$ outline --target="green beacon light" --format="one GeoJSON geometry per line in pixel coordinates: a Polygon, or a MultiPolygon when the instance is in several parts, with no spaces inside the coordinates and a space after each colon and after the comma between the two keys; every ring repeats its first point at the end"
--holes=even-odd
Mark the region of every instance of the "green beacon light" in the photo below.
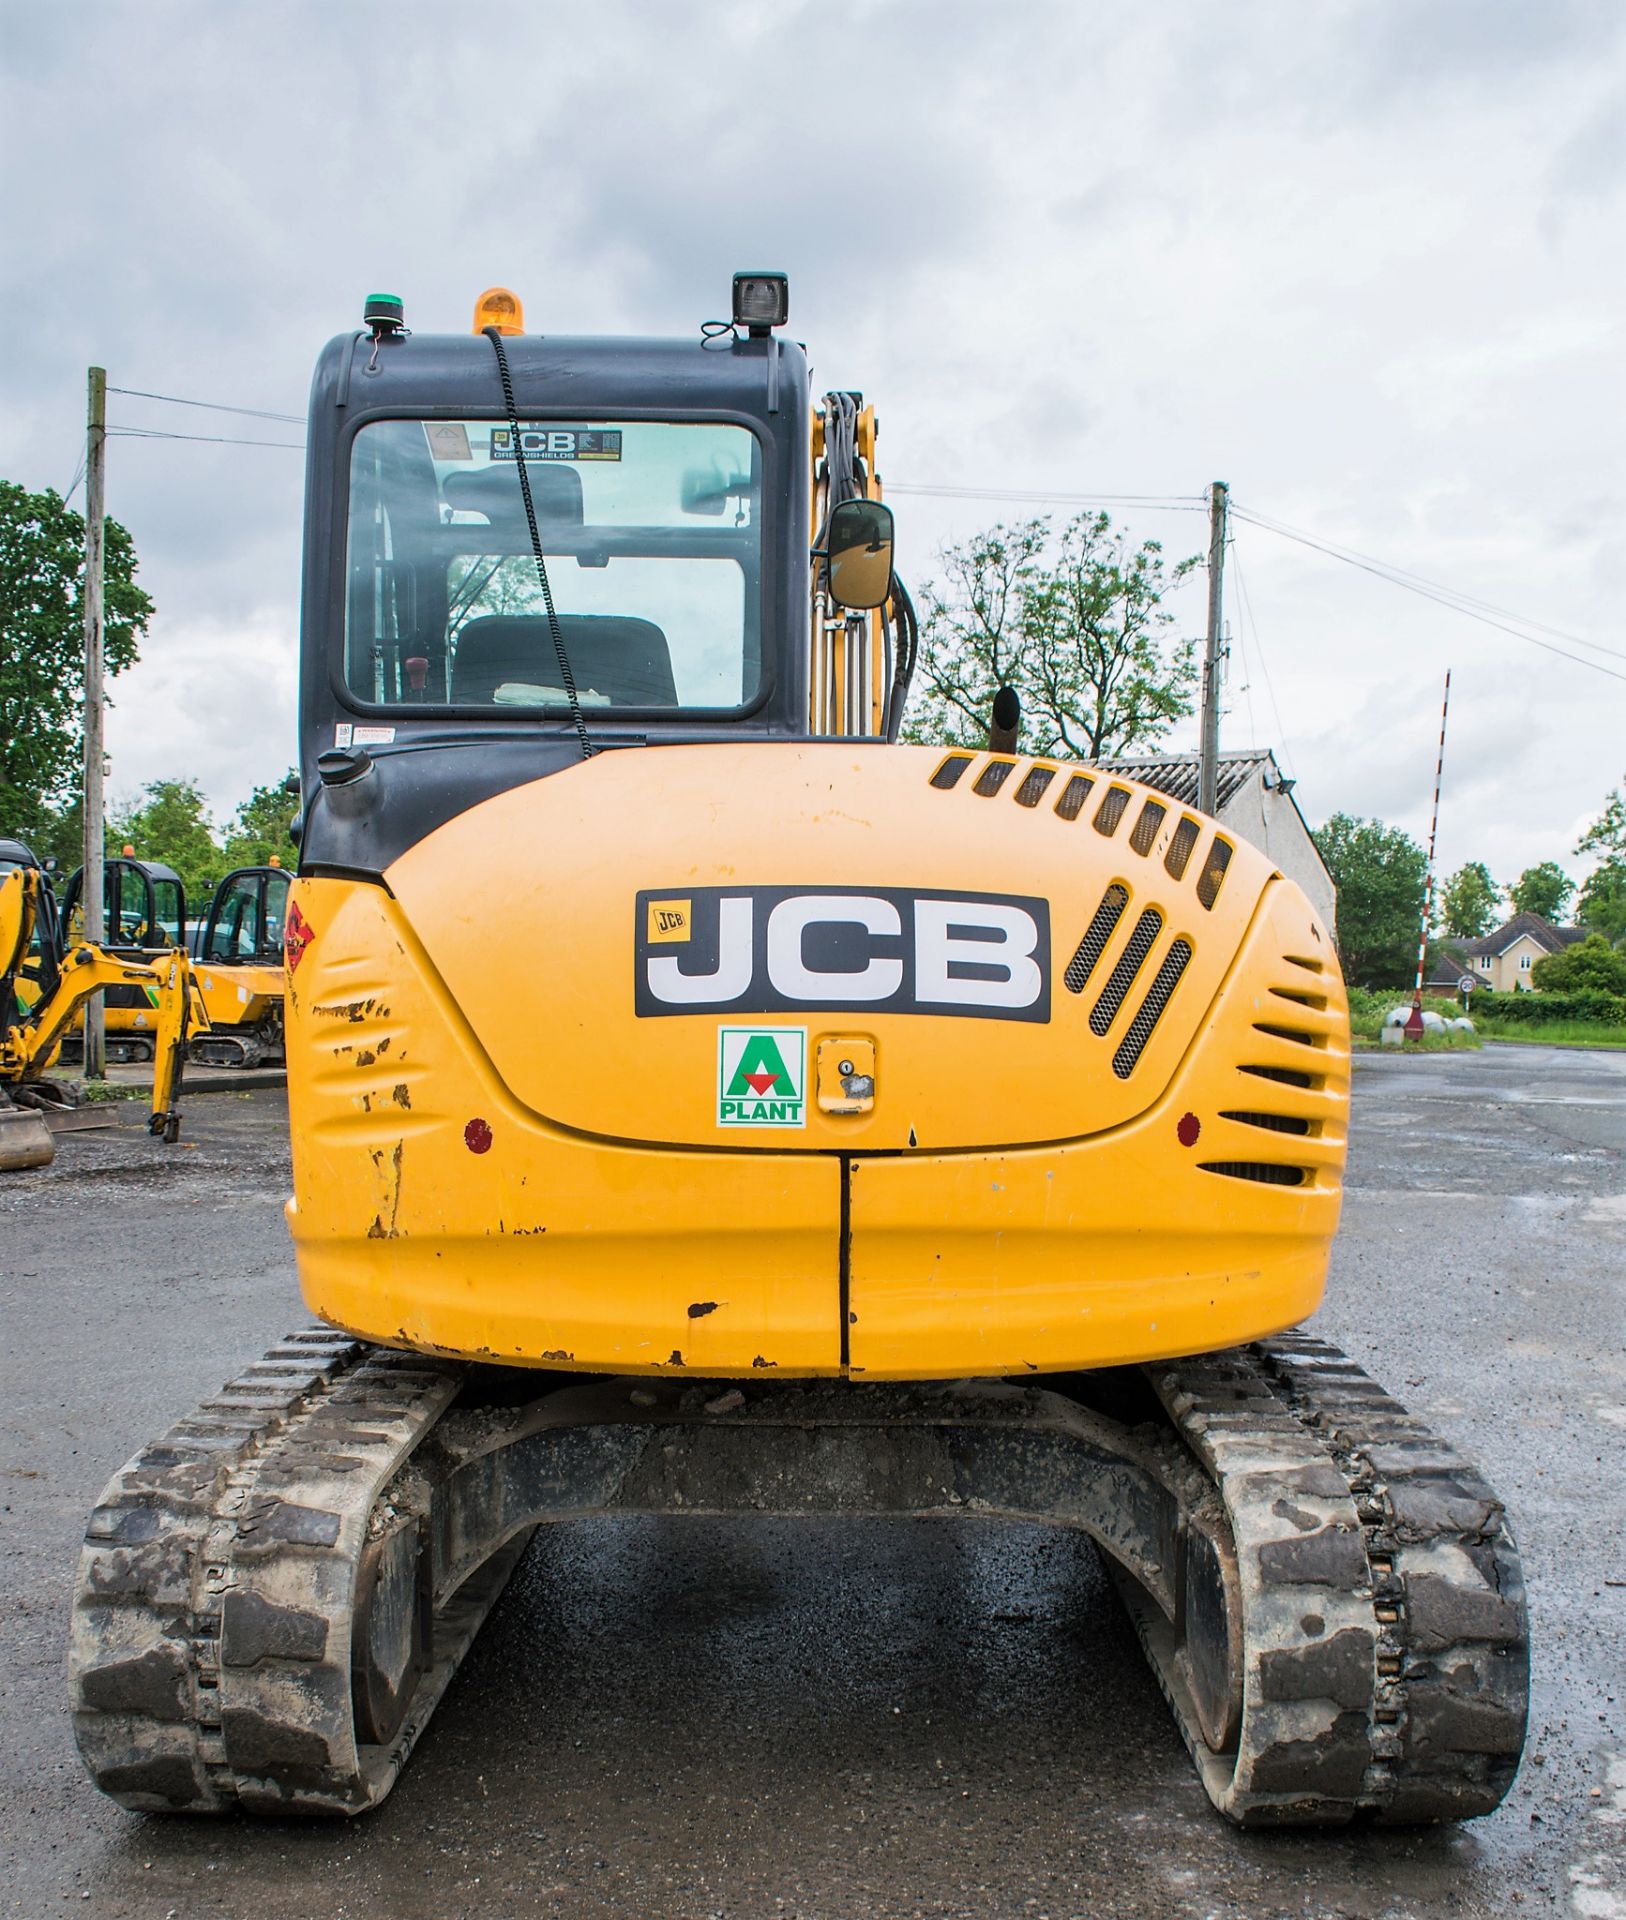
{"type": "Polygon", "coordinates": [[[367,296],[364,307],[364,324],[371,332],[375,340],[390,337],[404,328],[404,304],[401,298],[392,294],[375,293],[367,296]]]}

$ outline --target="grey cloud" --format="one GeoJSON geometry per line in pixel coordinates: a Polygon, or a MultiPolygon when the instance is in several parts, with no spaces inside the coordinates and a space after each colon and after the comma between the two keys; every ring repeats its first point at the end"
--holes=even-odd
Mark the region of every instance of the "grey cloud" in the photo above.
{"type": "MultiPolygon", "coordinates": [[[[686,5],[657,0],[500,9],[164,0],[87,10],[1,2],[0,166],[14,183],[0,265],[0,473],[62,487],[79,453],[86,362],[106,363],[118,384],[301,413],[313,356],[375,287],[401,292],[415,327],[463,328],[477,290],[499,280],[523,293],[533,329],[676,332],[723,308],[733,267],[783,265],[821,383],[862,386],[880,401],[889,480],[1189,494],[1217,475],[1265,511],[1599,639],[1616,634],[1623,581],[1617,453],[1602,397],[1619,384],[1614,149],[1604,104],[1623,84],[1615,7],[1348,3],[1102,10],[1049,2],[1001,12],[963,0],[686,5]],[[1556,241],[1540,230],[1543,204],[1563,209],[1556,241]]],[[[1449,657],[1462,671],[1453,833],[1499,869],[1597,803],[1620,730],[1616,686],[1427,607],[1337,564],[1242,528],[1238,544],[1308,810],[1414,815],[1428,781],[1432,692],[1449,657]]],[[[160,619],[113,718],[116,787],[195,765],[224,808],[287,764],[300,528],[298,454],[122,439],[112,446],[112,509],[134,529],[160,619]]],[[[919,577],[937,545],[1027,506],[899,496],[901,552],[919,577]]],[[[285,429],[118,399],[114,418],[269,438],[285,429]]],[[[1114,515],[1181,554],[1199,545],[1201,520],[1114,515]]],[[[1256,676],[1253,711],[1267,741],[1269,703],[1256,676]]]]}

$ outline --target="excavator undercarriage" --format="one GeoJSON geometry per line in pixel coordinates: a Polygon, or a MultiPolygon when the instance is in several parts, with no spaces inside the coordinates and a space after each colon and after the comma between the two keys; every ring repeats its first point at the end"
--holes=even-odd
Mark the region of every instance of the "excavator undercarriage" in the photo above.
{"type": "Polygon", "coordinates": [[[1492,1810],[1510,1783],[1522,1742],[1527,1663],[1520,1569],[1500,1505],[1476,1472],[1325,1342],[1292,1335],[1188,1363],[1060,1377],[1040,1385],[978,1380],[945,1385],[589,1379],[538,1387],[537,1376],[404,1356],[317,1327],[293,1335],[129,1463],[106,1490],[88,1526],[72,1640],[75,1733],[98,1785],[131,1809],[353,1815],[381,1801],[538,1524],[602,1514],[900,1515],[1029,1521],[1080,1528],[1102,1547],[1213,1805],[1249,1827],[1456,1820],[1492,1810]]]}

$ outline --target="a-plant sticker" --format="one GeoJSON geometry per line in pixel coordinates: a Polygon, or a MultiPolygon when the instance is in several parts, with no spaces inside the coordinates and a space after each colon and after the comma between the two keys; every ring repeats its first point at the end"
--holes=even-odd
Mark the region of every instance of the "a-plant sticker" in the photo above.
{"type": "Polygon", "coordinates": [[[718,1081],[718,1124],[722,1127],[804,1128],[805,1122],[806,1028],[742,1027],[719,1028],[718,1081]]]}

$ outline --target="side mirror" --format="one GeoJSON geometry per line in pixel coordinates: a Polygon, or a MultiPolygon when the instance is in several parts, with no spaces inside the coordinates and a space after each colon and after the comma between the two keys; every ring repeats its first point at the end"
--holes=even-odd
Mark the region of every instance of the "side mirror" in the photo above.
{"type": "Polygon", "coordinates": [[[829,515],[826,555],[830,596],[839,605],[851,609],[871,609],[884,604],[891,586],[894,539],[894,518],[889,508],[878,502],[852,498],[837,505],[829,515]]]}

